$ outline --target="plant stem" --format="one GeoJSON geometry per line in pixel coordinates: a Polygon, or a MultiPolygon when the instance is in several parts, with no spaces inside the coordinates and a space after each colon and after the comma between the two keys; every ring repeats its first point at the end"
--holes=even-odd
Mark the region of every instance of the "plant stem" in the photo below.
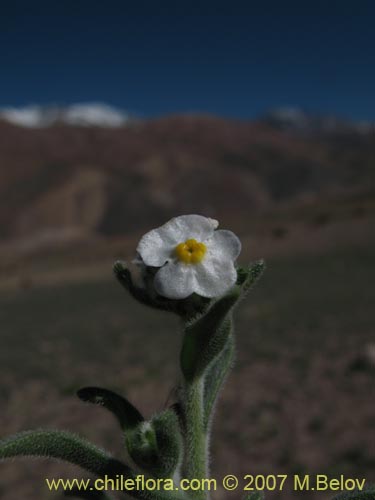
{"type": "MultiPolygon", "coordinates": [[[[207,436],[204,427],[204,415],[203,394],[204,388],[203,379],[201,378],[192,382],[186,384],[184,397],[185,417],[185,432],[186,446],[185,469],[185,477],[190,480],[195,479],[201,480],[208,477],[207,448],[207,436]]],[[[206,499],[207,493],[199,490],[197,491],[191,491],[191,495],[196,499],[206,499]]]]}

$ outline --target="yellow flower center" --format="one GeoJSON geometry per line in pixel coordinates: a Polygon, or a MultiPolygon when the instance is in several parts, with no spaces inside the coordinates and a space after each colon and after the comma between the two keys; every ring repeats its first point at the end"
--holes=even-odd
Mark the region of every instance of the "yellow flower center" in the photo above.
{"type": "Polygon", "coordinates": [[[175,254],[178,259],[179,260],[187,264],[197,264],[202,261],[206,253],[207,249],[206,245],[204,243],[196,241],[195,239],[189,239],[182,243],[178,244],[175,248],[175,254]]]}

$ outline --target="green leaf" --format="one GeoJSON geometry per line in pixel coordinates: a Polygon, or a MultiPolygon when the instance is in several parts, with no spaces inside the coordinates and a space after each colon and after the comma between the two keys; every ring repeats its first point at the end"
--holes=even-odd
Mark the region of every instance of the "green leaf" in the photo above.
{"type": "Polygon", "coordinates": [[[87,387],[81,389],[77,392],[77,396],[83,401],[103,406],[114,414],[123,430],[130,429],[135,427],[144,420],[143,416],[140,413],[127,399],[109,390],[96,387],[87,387]]]}
{"type": "Polygon", "coordinates": [[[104,451],[87,441],[71,433],[60,431],[47,431],[39,430],[37,431],[28,431],[20,433],[0,441],[0,459],[24,456],[45,457],[59,459],[79,466],[87,471],[101,477],[107,475],[112,477],[118,474],[128,475],[131,471],[125,464],[113,458],[104,451]]]}
{"type": "MultiPolygon", "coordinates": [[[[89,442],[70,433],[62,431],[29,431],[21,433],[0,441],[0,460],[3,459],[25,456],[53,458],[65,461],[78,466],[95,475],[101,478],[110,478],[115,479],[119,476],[135,480],[137,475],[125,464],[111,457],[104,451],[89,442]]],[[[152,491],[140,489],[129,491],[129,495],[144,500],[174,500],[181,495],[176,495],[172,496],[168,491],[152,491]]]]}
{"type": "Polygon", "coordinates": [[[183,439],[181,434],[180,423],[177,415],[171,408],[158,415],[153,418],[152,421],[155,431],[157,443],[159,460],[158,471],[161,477],[171,477],[181,462],[183,457],[183,439]]]}
{"type": "Polygon", "coordinates": [[[248,494],[243,497],[243,500],[264,500],[265,496],[263,491],[255,491],[253,492],[248,494]]]}
{"type": "Polygon", "coordinates": [[[241,287],[235,286],[228,294],[218,300],[209,308],[207,312],[194,322],[188,325],[185,330],[185,334],[180,358],[182,371],[185,377],[186,381],[191,382],[202,375],[205,370],[212,361],[223,349],[232,330],[231,310],[241,296],[241,287]]]}
{"type": "Polygon", "coordinates": [[[145,471],[156,477],[172,477],[176,469],[182,460],[183,450],[183,444],[178,417],[172,409],[168,409],[159,415],[155,416],[150,422],[143,422],[133,431],[126,433],[126,439],[129,454],[136,465],[145,471]]]}
{"type": "Polygon", "coordinates": [[[232,365],[234,356],[234,338],[231,333],[224,348],[208,369],[204,383],[204,411],[203,422],[205,430],[207,430],[210,422],[210,418],[219,392],[225,380],[232,365]]]}

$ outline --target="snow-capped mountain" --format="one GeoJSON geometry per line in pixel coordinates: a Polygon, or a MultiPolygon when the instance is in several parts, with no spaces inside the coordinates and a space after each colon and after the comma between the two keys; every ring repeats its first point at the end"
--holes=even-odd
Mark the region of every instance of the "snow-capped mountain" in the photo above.
{"type": "Polygon", "coordinates": [[[299,108],[285,107],[274,109],[269,111],[260,118],[260,120],[278,129],[311,134],[312,133],[321,133],[325,134],[338,133],[350,133],[365,134],[373,130],[374,125],[368,122],[363,121],[359,122],[353,121],[332,115],[315,114],[307,112],[299,108]]]}
{"type": "Polygon", "coordinates": [[[62,123],[74,126],[85,126],[108,127],[112,128],[124,126],[129,122],[130,118],[128,114],[111,106],[100,103],[83,103],[81,104],[76,104],[65,107],[56,107],[32,105],[18,108],[14,107],[0,108],[0,118],[15,125],[31,128],[41,128],[50,126],[57,123],[62,123]]]}

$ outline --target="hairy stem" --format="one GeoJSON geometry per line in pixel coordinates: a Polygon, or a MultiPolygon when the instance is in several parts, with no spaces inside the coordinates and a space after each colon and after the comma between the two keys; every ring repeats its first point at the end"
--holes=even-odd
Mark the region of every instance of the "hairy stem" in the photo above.
{"type": "MultiPolygon", "coordinates": [[[[184,401],[186,453],[185,462],[185,468],[184,473],[186,478],[190,480],[195,479],[201,480],[208,477],[207,442],[207,437],[204,426],[204,388],[203,379],[202,378],[186,384],[185,388],[184,401]]],[[[191,495],[196,499],[202,500],[206,498],[206,492],[202,491],[192,491],[191,495]]]]}

